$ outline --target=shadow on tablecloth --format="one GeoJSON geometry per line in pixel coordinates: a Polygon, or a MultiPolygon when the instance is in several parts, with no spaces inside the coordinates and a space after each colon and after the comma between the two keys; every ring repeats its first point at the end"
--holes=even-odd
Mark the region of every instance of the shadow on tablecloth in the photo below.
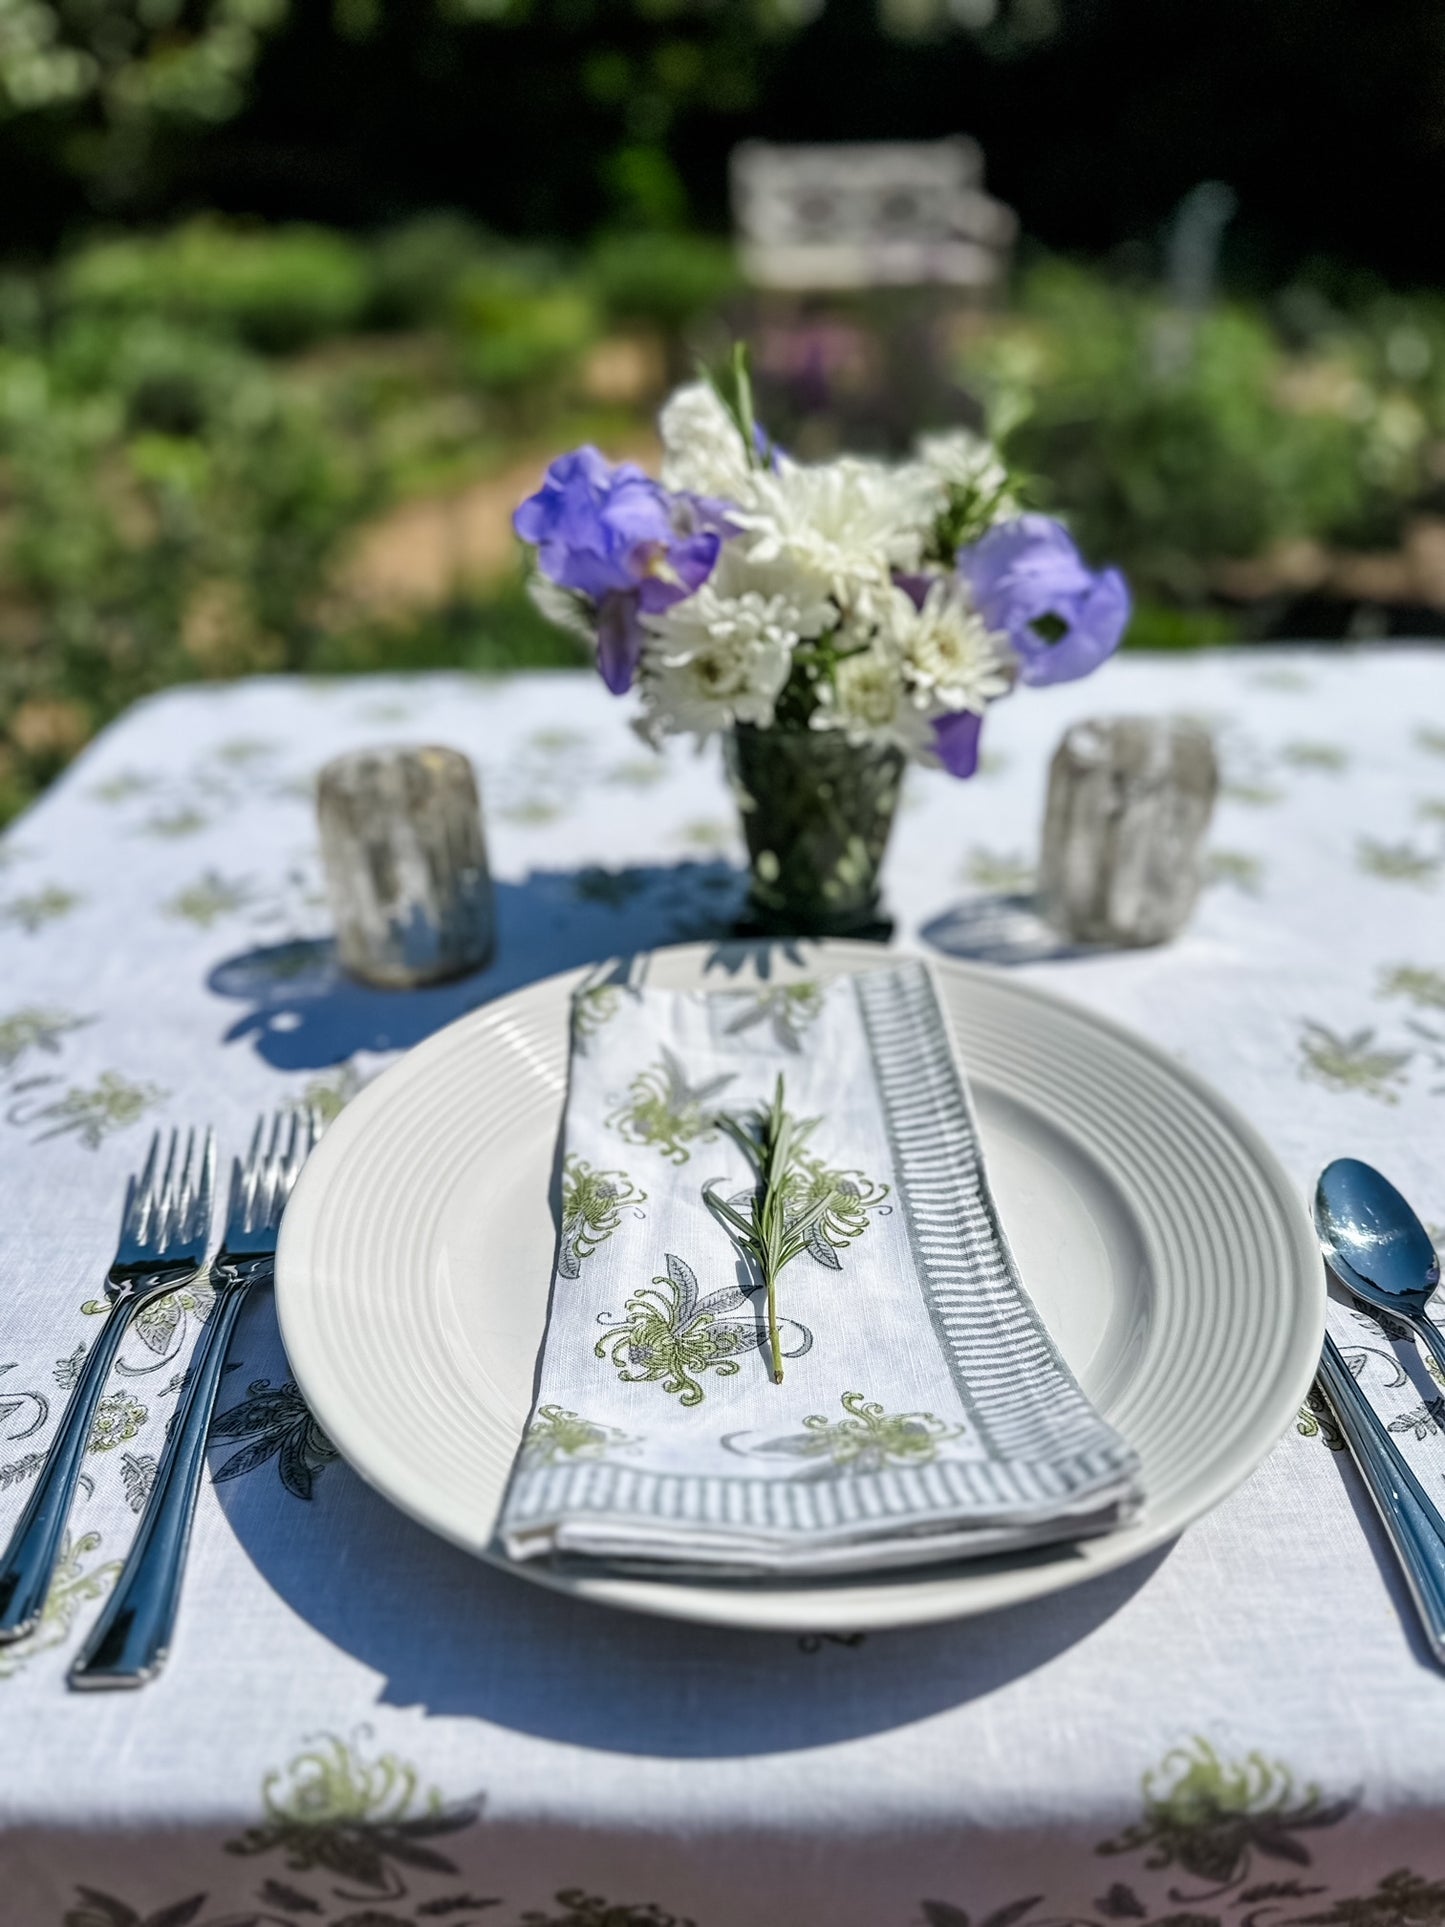
{"type": "MultiPolygon", "coordinates": [[[[235,1428],[212,1444],[214,1486],[230,1527],[262,1579],[315,1631],[382,1677],[381,1702],[446,1717],[473,1717],[537,1737],[622,1754],[683,1758],[724,1758],[797,1751],[898,1728],[1001,1690],[1085,1642],[1133,1597],[1167,1558],[1171,1547],[1060,1594],[979,1618],[928,1628],[851,1637],[733,1632],[623,1613],[551,1592],[454,1549],[397,1511],[339,1461],[316,1466],[304,1501],[282,1483],[279,1450],[241,1476],[225,1477],[221,1469],[242,1441],[235,1428]]],[[[247,1307],[233,1350],[223,1414],[266,1367],[274,1384],[286,1375],[272,1301],[260,1298],[247,1307]]]]}
{"type": "Polygon", "coordinates": [[[248,1042],[267,1063],[285,1073],[330,1068],[359,1053],[407,1049],[478,1005],[555,973],[635,951],[684,942],[726,939],[742,903],[746,882],[741,872],[720,861],[535,872],[519,883],[496,883],[497,945],[495,961],[483,971],[452,982],[404,992],[368,988],[342,973],[330,939],[303,939],[252,949],[218,963],[207,977],[207,987],[216,997],[248,1006],[223,1032],[226,1043],[248,1042]]]}

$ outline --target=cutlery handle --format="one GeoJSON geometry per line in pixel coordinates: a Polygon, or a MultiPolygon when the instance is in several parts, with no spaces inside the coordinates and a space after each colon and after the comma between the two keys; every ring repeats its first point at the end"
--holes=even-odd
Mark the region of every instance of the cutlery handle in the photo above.
{"type": "Polygon", "coordinates": [[[208,1431],[230,1340],[255,1270],[229,1280],[218,1278],[216,1303],[193,1353],[188,1381],[163,1450],[141,1523],[118,1580],[68,1673],[69,1685],[80,1690],[139,1686],[158,1674],[168,1655],[180,1597],[196,1502],[205,1467],[208,1431]]]}
{"type": "Polygon", "coordinates": [[[1435,1660],[1445,1665],[1445,1522],[1415,1477],[1396,1442],[1368,1402],[1330,1335],[1326,1334],[1319,1376],[1400,1563],[1435,1660]]]}
{"type": "Polygon", "coordinates": [[[16,1525],[0,1565],[0,1645],[18,1640],[33,1630],[40,1619],[59,1556],[99,1402],[133,1310],[159,1286],[118,1297],[105,1318],[83,1362],[71,1396],[28,1501],[16,1525]]]}
{"type": "Polygon", "coordinates": [[[1428,1316],[1423,1312],[1409,1322],[1422,1340],[1438,1366],[1445,1372],[1445,1335],[1428,1316]]]}

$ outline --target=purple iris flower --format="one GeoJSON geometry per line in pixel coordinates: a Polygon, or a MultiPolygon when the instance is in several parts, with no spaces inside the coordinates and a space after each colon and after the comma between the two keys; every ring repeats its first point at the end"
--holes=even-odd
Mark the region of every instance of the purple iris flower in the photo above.
{"type": "Polygon", "coordinates": [[[512,520],[517,535],[537,547],[540,572],[557,585],[585,597],[596,613],[599,671],[612,693],[624,694],[634,680],[645,642],[642,615],[660,613],[694,592],[712,572],[724,537],[731,532],[723,505],[669,493],[633,463],[611,464],[595,447],[585,446],[553,461],[539,491],[521,504],[512,520]]]}
{"type": "Polygon", "coordinates": [[[968,711],[945,715],[935,720],[933,725],[936,751],[944,768],[954,777],[967,778],[974,775],[978,767],[979,745],[983,716],[968,711]]]}
{"type": "Polygon", "coordinates": [[[1089,571],[1067,531],[1049,517],[1032,512],[994,527],[974,544],[959,551],[958,564],[982,616],[992,629],[1004,631],[1021,661],[1020,676],[1025,684],[1042,685],[1070,681],[1088,675],[1118,648],[1132,609],[1125,577],[1116,569],[1089,571]]]}

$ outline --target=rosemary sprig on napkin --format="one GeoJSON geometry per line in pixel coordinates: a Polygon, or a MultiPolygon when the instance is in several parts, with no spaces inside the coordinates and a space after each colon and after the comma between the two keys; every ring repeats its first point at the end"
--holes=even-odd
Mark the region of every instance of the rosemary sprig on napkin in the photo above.
{"type": "Polygon", "coordinates": [[[786,1111],[784,1079],[780,1073],[770,1106],[742,1114],[720,1113],[716,1123],[745,1154],[755,1174],[756,1184],[748,1219],[712,1189],[720,1180],[712,1180],[702,1188],[706,1204],[721,1218],[760,1274],[767,1292],[768,1333],[774,1384],[783,1382],[783,1368],[777,1316],[777,1278],[786,1265],[807,1250],[819,1211],[797,1209],[799,1194],[807,1175],[803,1157],[804,1148],[819,1119],[796,1119],[786,1111]]]}

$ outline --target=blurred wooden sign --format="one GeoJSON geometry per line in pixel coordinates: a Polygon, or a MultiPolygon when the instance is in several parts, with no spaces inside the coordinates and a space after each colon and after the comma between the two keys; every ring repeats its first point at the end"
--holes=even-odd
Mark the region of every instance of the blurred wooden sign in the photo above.
{"type": "Polygon", "coordinates": [[[786,145],[747,142],[734,149],[730,164],[731,199],[745,274],[759,288],[802,291],[935,286],[988,290],[1003,280],[1018,225],[1014,213],[982,190],[983,156],[976,142],[961,136],[930,143],[786,145]]]}

